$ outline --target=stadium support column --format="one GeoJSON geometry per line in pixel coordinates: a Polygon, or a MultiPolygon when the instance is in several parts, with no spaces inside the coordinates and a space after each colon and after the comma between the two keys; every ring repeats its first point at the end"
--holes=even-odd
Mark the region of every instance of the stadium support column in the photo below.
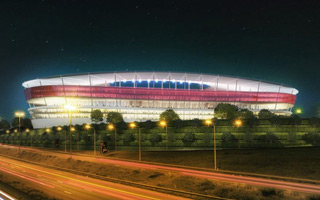
{"type": "Polygon", "coordinates": [[[275,112],[277,109],[277,107],[279,95],[281,88],[281,86],[279,86],[277,95],[276,99],[275,108],[275,112]]]}

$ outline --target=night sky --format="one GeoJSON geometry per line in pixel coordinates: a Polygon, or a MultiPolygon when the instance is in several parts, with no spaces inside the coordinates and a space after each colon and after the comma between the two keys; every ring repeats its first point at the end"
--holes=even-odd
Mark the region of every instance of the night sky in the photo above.
{"type": "Polygon", "coordinates": [[[0,103],[0,117],[11,119],[15,110],[27,110],[22,84],[23,81],[41,77],[71,73],[81,73],[101,71],[172,71],[206,73],[236,76],[275,82],[297,88],[299,92],[296,105],[303,107],[306,116],[314,115],[315,107],[320,101],[320,1],[294,0],[283,1],[269,0],[242,1],[214,0],[203,1],[199,0],[189,1],[155,1],[151,0],[141,1],[121,1],[67,0],[63,1],[53,0],[28,1],[2,0],[0,4],[0,65],[1,69],[0,82],[2,93],[0,103]]]}

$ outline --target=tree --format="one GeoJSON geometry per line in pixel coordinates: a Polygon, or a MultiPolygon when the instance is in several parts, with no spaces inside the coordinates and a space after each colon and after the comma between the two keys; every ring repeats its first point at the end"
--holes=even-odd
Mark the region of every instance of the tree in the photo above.
{"type": "Polygon", "coordinates": [[[111,123],[116,124],[122,122],[123,122],[123,118],[121,113],[117,112],[109,112],[107,113],[107,117],[106,119],[108,123],[111,123]]]}
{"type": "Polygon", "coordinates": [[[0,123],[0,129],[6,130],[10,128],[10,123],[6,120],[1,120],[0,123]]]}
{"type": "Polygon", "coordinates": [[[292,115],[289,119],[289,123],[293,126],[300,125],[302,121],[300,117],[297,115],[292,115]]]}
{"type": "Polygon", "coordinates": [[[274,117],[276,115],[269,110],[267,109],[262,109],[258,114],[259,119],[270,119],[274,117]]]}
{"type": "Polygon", "coordinates": [[[255,117],[252,111],[251,111],[247,109],[241,109],[238,113],[238,117],[242,119],[248,119],[253,118],[255,117]]]}
{"type": "Polygon", "coordinates": [[[101,110],[97,109],[96,110],[92,110],[91,113],[91,121],[95,123],[97,123],[103,121],[103,112],[102,114],[101,110]]]}
{"type": "Polygon", "coordinates": [[[297,140],[297,136],[296,132],[291,131],[291,132],[288,133],[287,138],[288,142],[291,143],[295,143],[297,140]]]}
{"type": "Polygon", "coordinates": [[[239,109],[237,106],[229,104],[221,103],[219,103],[214,110],[214,115],[216,118],[223,119],[233,120],[237,118],[239,109]]]}
{"type": "Polygon", "coordinates": [[[160,116],[160,120],[164,120],[168,122],[169,123],[176,120],[180,119],[178,114],[173,110],[171,109],[167,109],[167,110],[161,113],[160,116]]]}
{"type": "Polygon", "coordinates": [[[31,119],[27,118],[23,118],[22,121],[23,121],[23,125],[24,127],[29,129],[33,129],[33,125],[32,124],[31,119]]]}
{"type": "MultiPolygon", "coordinates": [[[[11,123],[12,127],[19,127],[19,119],[20,118],[16,117],[14,118],[13,118],[11,123]]],[[[23,125],[23,119],[20,119],[20,124],[22,128],[23,125]]]]}

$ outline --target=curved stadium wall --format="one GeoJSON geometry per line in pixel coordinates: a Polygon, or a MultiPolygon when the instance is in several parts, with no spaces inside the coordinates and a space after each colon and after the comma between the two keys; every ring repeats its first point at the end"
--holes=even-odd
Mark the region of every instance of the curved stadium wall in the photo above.
{"type": "Polygon", "coordinates": [[[266,82],[246,79],[215,75],[162,72],[120,72],[118,73],[99,73],[91,74],[69,75],[30,80],[23,83],[26,99],[29,105],[29,111],[32,118],[32,122],[35,128],[41,128],[68,124],[69,113],[64,109],[64,105],[69,104],[76,106],[77,110],[72,113],[73,124],[77,124],[90,123],[90,114],[92,109],[99,109],[104,113],[115,111],[122,113],[125,121],[135,121],[158,120],[160,113],[169,108],[174,109],[179,115],[181,119],[192,119],[196,118],[203,119],[212,118],[214,114],[214,109],[218,103],[230,103],[242,108],[248,109],[256,113],[263,109],[268,109],[277,114],[282,115],[290,115],[296,99],[297,90],[293,88],[266,82]]]}

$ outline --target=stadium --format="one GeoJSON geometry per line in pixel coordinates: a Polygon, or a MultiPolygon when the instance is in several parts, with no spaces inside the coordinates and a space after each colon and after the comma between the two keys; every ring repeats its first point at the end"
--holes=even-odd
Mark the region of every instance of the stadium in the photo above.
{"type": "Polygon", "coordinates": [[[185,73],[161,72],[115,72],[111,73],[100,73],[68,75],[44,78],[27,81],[23,83],[24,90],[34,128],[42,128],[60,125],[65,125],[69,124],[69,112],[65,110],[64,105],[72,105],[76,107],[75,111],[71,112],[73,124],[91,123],[90,114],[93,109],[99,109],[104,113],[115,111],[122,113],[124,120],[128,122],[135,121],[158,120],[160,113],[169,108],[173,109],[179,114],[180,118],[185,120],[197,118],[202,119],[212,118],[214,115],[214,108],[220,103],[228,103],[233,104],[243,109],[248,109],[256,113],[263,109],[267,109],[279,115],[291,115],[298,91],[294,88],[272,83],[255,80],[216,75],[185,73]]]}

